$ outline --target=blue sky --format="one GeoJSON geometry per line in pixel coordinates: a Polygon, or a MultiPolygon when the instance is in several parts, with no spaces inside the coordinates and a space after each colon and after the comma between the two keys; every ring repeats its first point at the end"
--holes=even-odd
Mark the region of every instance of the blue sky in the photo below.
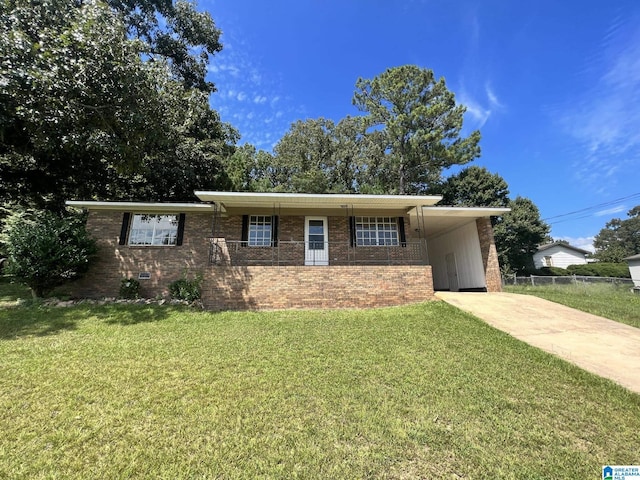
{"type": "Polygon", "coordinates": [[[531,198],[552,226],[552,235],[585,248],[610,218],[626,218],[626,212],[640,201],[640,3],[636,0],[529,1],[455,0],[395,1],[357,0],[300,0],[296,1],[200,0],[199,9],[209,11],[223,34],[224,51],[210,59],[209,78],[219,90],[211,96],[211,105],[242,134],[241,143],[247,142],[269,151],[296,120],[323,117],[336,120],[359,113],[351,103],[357,77],[372,78],[390,67],[409,64],[432,69],[437,77],[443,77],[459,103],[467,107],[464,132],[480,129],[482,156],[472,163],[500,174],[509,185],[512,198],[519,195],[531,198]]]}

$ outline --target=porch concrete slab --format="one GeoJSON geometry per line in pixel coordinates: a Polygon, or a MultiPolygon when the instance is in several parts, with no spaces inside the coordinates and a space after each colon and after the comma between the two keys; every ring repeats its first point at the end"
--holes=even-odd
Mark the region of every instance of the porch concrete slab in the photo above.
{"type": "Polygon", "coordinates": [[[556,355],[588,371],[614,381],[634,392],[640,393],[640,329],[571,308],[533,296],[507,293],[477,293],[437,292],[435,297],[476,316],[493,326],[531,345],[556,355]]]}

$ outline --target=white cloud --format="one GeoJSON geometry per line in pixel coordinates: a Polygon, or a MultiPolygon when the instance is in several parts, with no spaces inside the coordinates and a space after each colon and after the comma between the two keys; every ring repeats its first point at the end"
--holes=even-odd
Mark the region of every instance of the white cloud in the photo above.
{"type": "Polygon", "coordinates": [[[594,213],[595,216],[599,216],[612,215],[621,212],[625,212],[627,209],[627,207],[623,205],[619,205],[621,206],[614,207],[607,209],[601,210],[594,213]]]}
{"type": "Polygon", "coordinates": [[[227,23],[221,20],[219,24],[224,30],[224,49],[212,58],[208,70],[208,79],[216,85],[218,91],[210,96],[211,107],[220,113],[223,121],[230,122],[241,134],[241,143],[250,143],[260,148],[269,150],[284,134],[294,120],[301,117],[302,107],[294,104],[292,98],[284,94],[285,90],[280,79],[280,73],[266,68],[252,55],[251,46],[243,32],[237,31],[233,22],[227,23]]]}
{"type": "Polygon", "coordinates": [[[241,66],[236,65],[231,63],[224,63],[216,61],[215,56],[211,63],[207,67],[207,72],[215,74],[229,74],[233,76],[238,76],[241,72],[241,66]]]}
{"type": "Polygon", "coordinates": [[[503,110],[505,107],[500,101],[496,95],[493,91],[490,85],[487,83],[485,86],[485,90],[491,109],[496,110],[503,110]]]}
{"type": "Polygon", "coordinates": [[[595,249],[593,245],[594,238],[593,236],[585,237],[574,237],[564,236],[562,237],[558,237],[554,239],[559,240],[563,240],[567,241],[571,245],[575,247],[590,251],[591,252],[595,252],[595,249]]]}
{"type": "Polygon", "coordinates": [[[616,22],[602,42],[601,48],[602,54],[587,62],[587,82],[593,86],[581,92],[567,103],[552,109],[551,113],[562,130],[576,142],[568,153],[573,156],[576,177],[590,184],[602,185],[605,179],[610,189],[620,171],[637,169],[640,162],[640,25],[639,19],[631,17],[616,22]]]}
{"type": "Polygon", "coordinates": [[[485,82],[483,90],[477,88],[472,92],[465,87],[464,81],[460,81],[461,85],[457,94],[458,103],[466,107],[465,126],[473,130],[482,128],[491,117],[500,112],[506,110],[506,106],[501,102],[498,96],[491,86],[489,81],[485,82]]]}

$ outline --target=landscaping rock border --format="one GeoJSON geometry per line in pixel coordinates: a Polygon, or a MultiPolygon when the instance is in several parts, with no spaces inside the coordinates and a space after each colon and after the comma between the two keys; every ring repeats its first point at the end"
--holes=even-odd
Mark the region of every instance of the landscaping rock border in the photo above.
{"type": "Polygon", "coordinates": [[[101,299],[81,299],[65,300],[54,298],[43,299],[40,305],[50,307],[68,307],[84,305],[128,304],[147,305],[160,305],[175,306],[180,305],[195,308],[204,309],[203,303],[199,300],[191,302],[176,299],[166,298],[152,299],[148,298],[126,299],[111,297],[106,297],[101,299]]]}

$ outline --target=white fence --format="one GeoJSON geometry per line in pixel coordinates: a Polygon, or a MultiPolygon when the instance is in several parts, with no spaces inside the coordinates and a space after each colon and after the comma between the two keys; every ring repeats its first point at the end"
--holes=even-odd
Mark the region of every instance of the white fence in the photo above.
{"type": "Polygon", "coordinates": [[[626,285],[633,287],[634,284],[631,278],[602,277],[590,276],[531,276],[522,277],[514,275],[502,277],[503,285],[529,285],[534,286],[557,285],[582,284],[592,283],[626,285]]]}

